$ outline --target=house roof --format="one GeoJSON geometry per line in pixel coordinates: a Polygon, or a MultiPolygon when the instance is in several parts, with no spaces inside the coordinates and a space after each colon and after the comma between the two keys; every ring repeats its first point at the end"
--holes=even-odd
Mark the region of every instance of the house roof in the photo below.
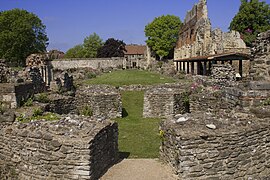
{"type": "Polygon", "coordinates": [[[145,45],[126,45],[125,48],[127,51],[126,50],[125,55],[137,55],[139,54],[144,55],[146,50],[147,49],[145,45]]]}
{"type": "Polygon", "coordinates": [[[193,57],[189,58],[179,59],[174,60],[174,62],[179,62],[196,61],[206,61],[219,60],[223,61],[232,60],[249,60],[250,58],[250,54],[240,53],[224,53],[222,54],[217,54],[205,56],[201,56],[193,57]]]}

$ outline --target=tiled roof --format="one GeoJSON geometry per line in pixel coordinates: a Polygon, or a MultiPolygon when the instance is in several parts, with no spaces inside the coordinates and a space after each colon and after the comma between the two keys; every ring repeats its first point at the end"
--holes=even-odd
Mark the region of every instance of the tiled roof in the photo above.
{"type": "Polygon", "coordinates": [[[146,49],[147,49],[145,45],[126,45],[125,48],[127,51],[126,50],[125,55],[144,55],[146,51],[146,49]]]}

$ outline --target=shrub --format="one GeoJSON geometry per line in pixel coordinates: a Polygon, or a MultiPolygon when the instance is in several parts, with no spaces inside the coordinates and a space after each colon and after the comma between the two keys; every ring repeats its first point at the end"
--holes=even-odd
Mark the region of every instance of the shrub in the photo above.
{"type": "Polygon", "coordinates": [[[80,115],[86,116],[90,116],[89,117],[93,115],[93,113],[92,109],[88,106],[84,106],[80,112],[80,115]]]}
{"type": "Polygon", "coordinates": [[[36,108],[35,110],[34,108],[33,117],[37,117],[42,115],[43,113],[43,112],[40,108],[36,108]]]}
{"type": "Polygon", "coordinates": [[[88,80],[89,79],[96,78],[96,74],[91,72],[90,71],[87,75],[88,80]]]}
{"type": "Polygon", "coordinates": [[[35,96],[35,100],[42,103],[48,103],[50,101],[47,94],[43,93],[41,93],[35,96]]]}
{"type": "Polygon", "coordinates": [[[32,98],[28,98],[26,102],[25,101],[23,105],[29,107],[33,105],[33,99],[32,98]]]}

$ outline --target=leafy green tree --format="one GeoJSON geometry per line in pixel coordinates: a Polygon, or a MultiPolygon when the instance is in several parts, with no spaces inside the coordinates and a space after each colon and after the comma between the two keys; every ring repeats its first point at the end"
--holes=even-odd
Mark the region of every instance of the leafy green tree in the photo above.
{"type": "Polygon", "coordinates": [[[84,57],[89,58],[93,58],[97,57],[97,51],[101,46],[102,48],[103,43],[101,38],[95,33],[92,34],[84,39],[83,48],[84,46],[84,53],[85,51],[84,57]]]}
{"type": "Polygon", "coordinates": [[[102,47],[103,43],[101,38],[95,33],[92,34],[84,39],[84,43],[83,44],[77,45],[67,51],[65,55],[66,58],[93,58],[97,57],[97,52],[100,47],[102,47]]]}
{"type": "Polygon", "coordinates": [[[270,29],[270,8],[268,3],[267,5],[264,1],[260,2],[259,0],[241,0],[241,5],[239,9],[239,11],[233,19],[230,25],[229,29],[231,30],[235,30],[240,32],[244,41],[245,41],[248,46],[250,46],[253,41],[255,40],[257,35],[262,32],[266,31],[270,29]]]}
{"type": "Polygon", "coordinates": [[[173,50],[176,44],[176,42],[178,38],[179,31],[182,24],[182,23],[179,17],[172,15],[168,15],[164,16],[164,15],[154,19],[154,20],[145,27],[145,34],[147,38],[146,42],[147,44],[151,49],[153,51],[162,59],[170,54],[173,50]]]}
{"type": "Polygon", "coordinates": [[[84,46],[80,44],[78,45],[77,45],[72,48],[71,48],[66,52],[64,57],[67,58],[84,58],[85,52],[83,47],[84,46]]]}
{"type": "Polygon", "coordinates": [[[25,11],[27,10],[16,9],[5,11],[0,12],[0,58],[6,59],[10,63],[13,65],[25,65],[25,60],[28,55],[35,53],[45,52],[48,44],[48,38],[45,31],[45,26],[42,22],[37,16],[32,13],[25,11]]]}
{"type": "Polygon", "coordinates": [[[104,44],[101,48],[98,49],[97,57],[101,58],[116,57],[124,57],[124,51],[126,51],[125,46],[126,44],[121,40],[116,40],[113,38],[109,38],[104,44]]]}

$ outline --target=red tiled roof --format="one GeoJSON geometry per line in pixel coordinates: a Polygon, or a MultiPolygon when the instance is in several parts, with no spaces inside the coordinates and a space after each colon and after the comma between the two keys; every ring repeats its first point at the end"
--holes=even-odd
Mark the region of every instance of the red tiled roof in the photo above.
{"type": "Polygon", "coordinates": [[[126,50],[125,55],[139,55],[137,54],[141,55],[144,55],[146,50],[147,49],[145,45],[126,45],[125,48],[127,51],[126,50]]]}

